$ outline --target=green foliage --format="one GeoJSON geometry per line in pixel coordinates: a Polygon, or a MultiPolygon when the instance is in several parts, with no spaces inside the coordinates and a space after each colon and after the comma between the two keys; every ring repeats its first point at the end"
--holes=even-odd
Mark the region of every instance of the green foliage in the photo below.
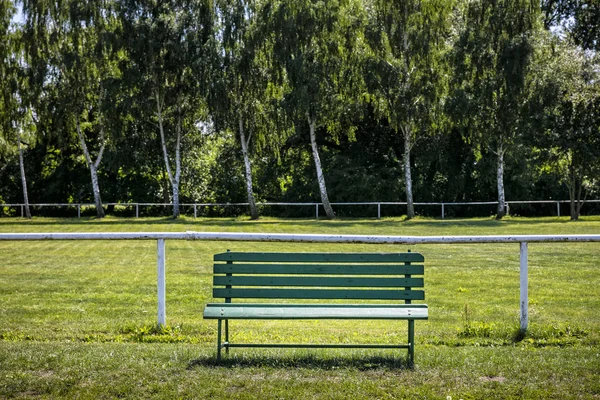
{"type": "Polygon", "coordinates": [[[523,134],[518,115],[521,111],[520,104],[525,94],[525,86],[533,51],[533,36],[536,31],[537,11],[530,1],[518,1],[496,2],[482,0],[469,3],[465,12],[462,29],[455,48],[455,91],[454,100],[455,114],[471,128],[470,138],[494,149],[504,144],[511,144],[518,136],[523,134]]]}
{"type": "MultiPolygon", "coordinates": [[[[487,323],[483,322],[477,322],[473,321],[473,311],[466,302],[463,311],[463,319],[464,321],[462,330],[458,334],[459,337],[464,338],[489,338],[494,330],[494,324],[487,323]]],[[[466,292],[466,289],[459,288],[459,292],[466,292]]]]}
{"type": "Polygon", "coordinates": [[[532,100],[532,112],[538,125],[535,130],[540,156],[543,162],[542,167],[554,171],[559,177],[560,182],[567,186],[571,203],[571,218],[577,220],[581,207],[581,200],[598,190],[600,169],[600,129],[600,87],[598,83],[597,61],[594,56],[587,53],[567,41],[558,41],[553,38],[543,37],[537,56],[538,69],[535,95],[532,100]]]}
{"type": "Polygon", "coordinates": [[[366,73],[370,86],[371,100],[378,115],[387,119],[391,127],[397,132],[410,129],[412,142],[415,136],[421,133],[431,134],[439,128],[442,122],[439,108],[443,105],[447,87],[447,69],[445,56],[448,50],[448,42],[444,40],[450,29],[450,15],[453,5],[453,1],[443,0],[431,0],[427,1],[407,1],[401,2],[373,1],[366,39],[370,45],[372,53],[366,61],[366,73]]]}
{"type": "Polygon", "coordinates": [[[134,326],[127,326],[122,329],[121,333],[128,337],[128,341],[143,343],[180,343],[182,342],[193,343],[190,338],[182,334],[182,329],[180,325],[170,326],[171,325],[165,326],[155,324],[154,325],[134,326]]]}
{"type": "MultiPolygon", "coordinates": [[[[530,1],[438,0],[393,2],[372,0],[301,1],[225,0],[207,1],[8,1],[0,2],[0,79],[4,90],[0,98],[0,198],[9,204],[23,201],[16,134],[20,133],[30,200],[34,203],[92,202],[94,195],[87,166],[103,155],[97,177],[104,202],[171,202],[175,182],[182,202],[247,202],[246,174],[253,172],[253,193],[258,201],[322,201],[322,189],[314,178],[318,168],[312,161],[307,135],[312,124],[328,188],[335,201],[398,201],[402,194],[415,193],[414,201],[488,201],[497,194],[499,164],[503,164],[506,197],[511,200],[573,198],[572,214],[577,217],[582,199],[598,198],[598,58],[589,49],[597,48],[597,7],[589,1],[559,0],[530,1]],[[85,157],[75,128],[78,120],[91,157],[85,157]],[[246,160],[240,153],[240,125],[246,137],[246,160]],[[17,8],[22,7],[22,22],[13,21],[17,8]],[[165,158],[159,124],[164,134],[165,158]]],[[[448,215],[489,215],[488,207],[448,209],[448,215]]],[[[304,216],[309,213],[275,208],[262,212],[304,216]]],[[[437,211],[417,206],[416,215],[438,215],[437,211]]],[[[522,205],[517,212],[530,215],[543,211],[522,205]]],[[[337,209],[338,215],[355,215],[363,209],[337,209]]],[[[229,209],[237,215],[245,208],[229,209]]]]}
{"type": "Polygon", "coordinates": [[[594,0],[542,0],[541,5],[543,13],[545,26],[547,29],[558,28],[568,35],[580,46],[586,49],[593,49],[598,50],[600,45],[599,37],[600,33],[598,21],[600,17],[600,9],[594,0]]]}
{"type": "Polygon", "coordinates": [[[284,106],[297,125],[305,126],[307,115],[318,121],[319,125],[325,127],[327,132],[335,137],[344,132],[343,125],[352,115],[353,107],[360,99],[362,78],[359,68],[361,59],[357,59],[364,51],[362,32],[366,16],[358,1],[275,2],[265,6],[262,17],[267,37],[272,37],[275,73],[281,83],[285,83],[284,106]]]}

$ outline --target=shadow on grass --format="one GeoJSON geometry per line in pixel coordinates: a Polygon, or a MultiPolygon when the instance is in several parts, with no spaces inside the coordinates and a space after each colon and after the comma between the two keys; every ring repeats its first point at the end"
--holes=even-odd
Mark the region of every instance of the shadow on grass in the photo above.
{"type": "MultiPolygon", "coordinates": [[[[337,219],[333,220],[302,218],[295,219],[291,218],[281,219],[273,218],[253,220],[249,218],[197,218],[186,217],[175,220],[170,217],[142,218],[110,218],[98,219],[94,217],[83,217],[81,218],[34,218],[30,220],[17,220],[29,226],[48,226],[52,225],[77,226],[116,226],[120,225],[143,226],[163,225],[178,226],[188,229],[195,226],[202,227],[212,226],[221,228],[260,225],[260,226],[295,227],[304,225],[313,228],[324,227],[353,227],[363,225],[367,223],[375,223],[381,227],[396,227],[405,221],[388,221],[364,218],[358,219],[337,219]]],[[[12,218],[0,219],[0,225],[14,225],[16,220],[12,218]]]]}
{"type": "Polygon", "coordinates": [[[514,333],[512,339],[515,344],[518,343],[522,342],[527,336],[527,331],[523,329],[517,329],[514,333]]]}
{"type": "Polygon", "coordinates": [[[429,226],[439,227],[443,226],[458,227],[467,227],[472,228],[481,227],[485,228],[515,225],[526,226],[545,224],[567,224],[571,222],[569,219],[556,217],[544,217],[540,218],[505,218],[501,220],[496,220],[495,218],[483,219],[478,218],[468,219],[455,219],[449,218],[443,219],[431,219],[425,220],[419,219],[414,221],[414,223],[424,227],[429,226]]]}
{"type": "Polygon", "coordinates": [[[188,369],[193,369],[198,367],[211,368],[280,368],[284,369],[291,368],[297,368],[321,370],[343,369],[355,369],[363,371],[370,370],[385,370],[389,369],[400,370],[412,370],[412,366],[406,359],[402,358],[379,356],[353,357],[322,357],[311,355],[294,356],[290,357],[258,356],[237,356],[222,357],[221,361],[217,361],[216,357],[201,357],[191,361],[188,365],[188,369]]]}
{"type": "MultiPolygon", "coordinates": [[[[147,218],[108,217],[103,219],[98,219],[94,217],[70,218],[34,218],[30,220],[22,220],[23,223],[31,226],[62,225],[90,225],[102,226],[121,225],[142,226],[163,225],[192,227],[196,224],[200,227],[210,226],[221,227],[237,227],[247,225],[276,226],[281,227],[306,225],[313,228],[324,227],[353,227],[368,224],[374,224],[378,227],[385,228],[393,228],[406,224],[424,227],[430,226],[439,228],[440,226],[453,227],[486,228],[513,225],[537,225],[541,223],[566,224],[571,222],[565,218],[532,218],[504,219],[499,221],[492,218],[456,219],[422,219],[406,220],[402,218],[387,219],[365,218],[338,218],[334,220],[303,218],[274,218],[268,217],[264,219],[252,220],[248,217],[202,218],[183,217],[175,220],[168,216],[147,218]]],[[[14,218],[0,218],[0,225],[12,225],[16,222],[14,218]]]]}
{"type": "Polygon", "coordinates": [[[90,224],[97,225],[154,225],[159,224],[172,225],[180,225],[189,224],[190,222],[186,220],[174,220],[170,217],[159,217],[150,219],[140,218],[114,218],[108,217],[103,219],[99,219],[95,217],[69,218],[57,218],[51,217],[47,218],[43,217],[35,218],[29,220],[9,218],[3,219],[0,218],[0,225],[13,225],[17,221],[24,224],[32,226],[61,225],[86,225],[90,224]]]}

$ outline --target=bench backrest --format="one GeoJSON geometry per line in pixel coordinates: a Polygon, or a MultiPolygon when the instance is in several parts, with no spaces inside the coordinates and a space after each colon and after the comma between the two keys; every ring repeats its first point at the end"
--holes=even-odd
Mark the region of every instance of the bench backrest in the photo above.
{"type": "Polygon", "coordinates": [[[424,268],[422,264],[424,257],[418,253],[270,253],[244,252],[226,252],[214,255],[213,298],[224,298],[227,303],[235,298],[290,299],[351,299],[374,300],[404,300],[407,304],[414,300],[424,300],[424,290],[414,290],[424,286],[424,279],[414,275],[424,275],[424,268]]]}

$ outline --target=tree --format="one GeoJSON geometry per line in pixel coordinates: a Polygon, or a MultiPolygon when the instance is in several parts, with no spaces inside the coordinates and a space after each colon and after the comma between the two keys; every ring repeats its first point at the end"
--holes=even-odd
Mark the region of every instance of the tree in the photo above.
{"type": "Polygon", "coordinates": [[[496,181],[498,201],[497,219],[501,219],[505,214],[505,195],[504,176],[505,156],[510,147],[518,144],[522,139],[527,116],[523,114],[523,108],[527,98],[527,81],[534,47],[533,42],[535,34],[538,30],[539,5],[526,0],[477,0],[468,3],[459,38],[455,46],[455,74],[453,107],[455,119],[468,129],[468,139],[477,147],[486,149],[496,155],[496,181]]]}
{"type": "Polygon", "coordinates": [[[244,164],[247,198],[249,205],[251,219],[258,219],[259,215],[254,193],[252,166],[250,159],[250,147],[253,136],[264,146],[266,138],[261,126],[265,126],[265,121],[260,119],[265,115],[264,110],[265,105],[264,96],[267,87],[266,70],[260,63],[265,61],[255,37],[257,14],[256,10],[257,4],[252,0],[223,0],[217,3],[219,8],[218,14],[221,21],[220,31],[222,51],[222,63],[219,69],[219,94],[213,97],[213,106],[222,117],[222,127],[238,132],[244,164]]]}
{"type": "Polygon", "coordinates": [[[97,217],[102,219],[105,214],[102,203],[98,175],[98,171],[107,143],[106,123],[114,113],[110,112],[113,101],[106,98],[110,84],[118,73],[116,66],[118,55],[113,49],[115,22],[113,3],[109,0],[96,0],[84,3],[76,1],[64,2],[24,2],[23,12],[26,18],[25,38],[30,79],[32,83],[30,101],[32,105],[40,103],[40,98],[48,94],[48,88],[51,84],[58,88],[59,98],[52,112],[63,119],[62,124],[67,135],[71,132],[75,133],[89,170],[97,217]],[[91,157],[95,151],[95,160],[91,157]]]}
{"type": "Polygon", "coordinates": [[[31,122],[31,110],[27,106],[25,102],[27,83],[24,73],[21,31],[13,24],[12,19],[16,12],[16,8],[12,1],[0,1],[0,61],[0,83],[3,88],[3,93],[0,99],[0,112],[2,135],[8,150],[15,149],[18,155],[19,167],[23,197],[25,216],[31,218],[26,174],[24,160],[24,146],[30,145],[34,137],[35,129],[31,122]]]}
{"type": "MultiPolygon", "coordinates": [[[[132,91],[142,107],[147,106],[153,109],[152,121],[158,129],[166,173],[171,186],[173,207],[173,218],[177,218],[180,214],[181,149],[186,133],[198,129],[204,105],[204,97],[210,53],[212,26],[212,7],[208,0],[199,2],[183,0],[161,1],[150,1],[128,0],[121,3],[120,13],[124,29],[124,43],[129,59],[127,77],[134,82],[135,87],[132,91]],[[174,158],[169,151],[170,146],[174,147],[174,158]]],[[[149,117],[143,110],[144,116],[149,117]]]]}
{"type": "Polygon", "coordinates": [[[536,61],[537,71],[535,85],[536,91],[531,103],[531,113],[536,116],[536,136],[539,149],[545,162],[542,167],[555,170],[560,174],[562,183],[567,187],[570,200],[570,220],[578,220],[585,197],[600,186],[598,178],[600,174],[600,91],[598,61],[597,56],[583,50],[567,38],[561,39],[547,35],[538,53],[536,61]]]}
{"type": "MultiPolygon", "coordinates": [[[[108,104],[113,100],[107,97],[108,91],[107,87],[118,74],[116,64],[118,57],[112,45],[111,35],[116,27],[116,17],[113,5],[110,1],[100,0],[96,2],[77,2],[71,6],[71,19],[74,54],[69,54],[76,61],[69,66],[69,56],[66,57],[64,76],[72,75],[67,78],[76,86],[72,91],[81,90],[77,102],[83,105],[83,110],[75,115],[76,131],[90,174],[98,219],[105,215],[102,203],[98,177],[98,169],[103,157],[107,144],[105,117],[108,104]],[[93,160],[86,138],[85,129],[86,125],[94,135],[98,147],[95,160],[93,160]],[[86,118],[89,122],[83,125],[80,118],[86,118]]],[[[79,107],[76,103],[73,107],[76,111],[79,107]]]]}
{"type": "Polygon", "coordinates": [[[600,50],[600,7],[597,0],[542,0],[541,4],[544,20],[544,25],[546,29],[561,29],[569,33],[574,43],[586,49],[591,49],[600,50]]]}
{"type": "MultiPolygon", "coordinates": [[[[364,54],[363,30],[365,22],[364,10],[360,2],[351,0],[319,1],[304,0],[291,2],[284,1],[268,3],[264,8],[262,17],[266,27],[265,37],[273,39],[274,66],[280,70],[276,74],[285,85],[284,106],[295,123],[297,128],[308,125],[310,141],[320,195],[327,217],[333,219],[335,215],[330,203],[317,143],[317,131],[322,129],[334,136],[338,135],[342,128],[341,120],[352,115],[352,107],[361,97],[362,76],[357,59],[364,54]]],[[[346,134],[353,135],[353,129],[345,126],[346,134]]]]}
{"type": "Polygon", "coordinates": [[[407,218],[414,218],[414,213],[411,165],[411,151],[419,136],[432,132],[441,121],[443,100],[447,88],[445,58],[448,48],[446,38],[449,33],[452,1],[444,0],[411,1],[394,2],[378,0],[370,4],[371,15],[368,38],[373,54],[367,66],[372,96],[371,100],[377,113],[387,120],[396,133],[401,132],[404,143],[403,163],[407,210],[407,218]]]}

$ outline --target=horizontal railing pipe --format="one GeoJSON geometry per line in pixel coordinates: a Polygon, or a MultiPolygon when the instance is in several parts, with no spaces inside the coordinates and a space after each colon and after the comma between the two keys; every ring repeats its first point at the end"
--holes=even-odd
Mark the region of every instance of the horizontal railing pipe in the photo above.
{"type": "Polygon", "coordinates": [[[362,243],[385,244],[468,244],[491,243],[520,243],[520,327],[523,332],[528,329],[528,243],[585,242],[600,242],[600,234],[566,235],[499,235],[477,236],[399,236],[299,234],[265,233],[209,232],[188,231],[179,233],[173,232],[112,232],[90,233],[0,233],[0,241],[19,240],[157,240],[157,273],[158,325],[166,326],[166,263],[165,240],[249,241],[260,242],[304,242],[327,243],[362,243]]]}
{"type": "Polygon", "coordinates": [[[83,233],[0,233],[0,240],[153,240],[164,239],[187,240],[234,241],[285,242],[365,243],[394,244],[454,244],[487,243],[556,242],[595,242],[600,241],[600,234],[560,235],[498,235],[476,236],[396,236],[374,235],[342,235],[308,234],[262,233],[222,232],[204,232],[189,231],[185,232],[109,232],[83,233]]]}

